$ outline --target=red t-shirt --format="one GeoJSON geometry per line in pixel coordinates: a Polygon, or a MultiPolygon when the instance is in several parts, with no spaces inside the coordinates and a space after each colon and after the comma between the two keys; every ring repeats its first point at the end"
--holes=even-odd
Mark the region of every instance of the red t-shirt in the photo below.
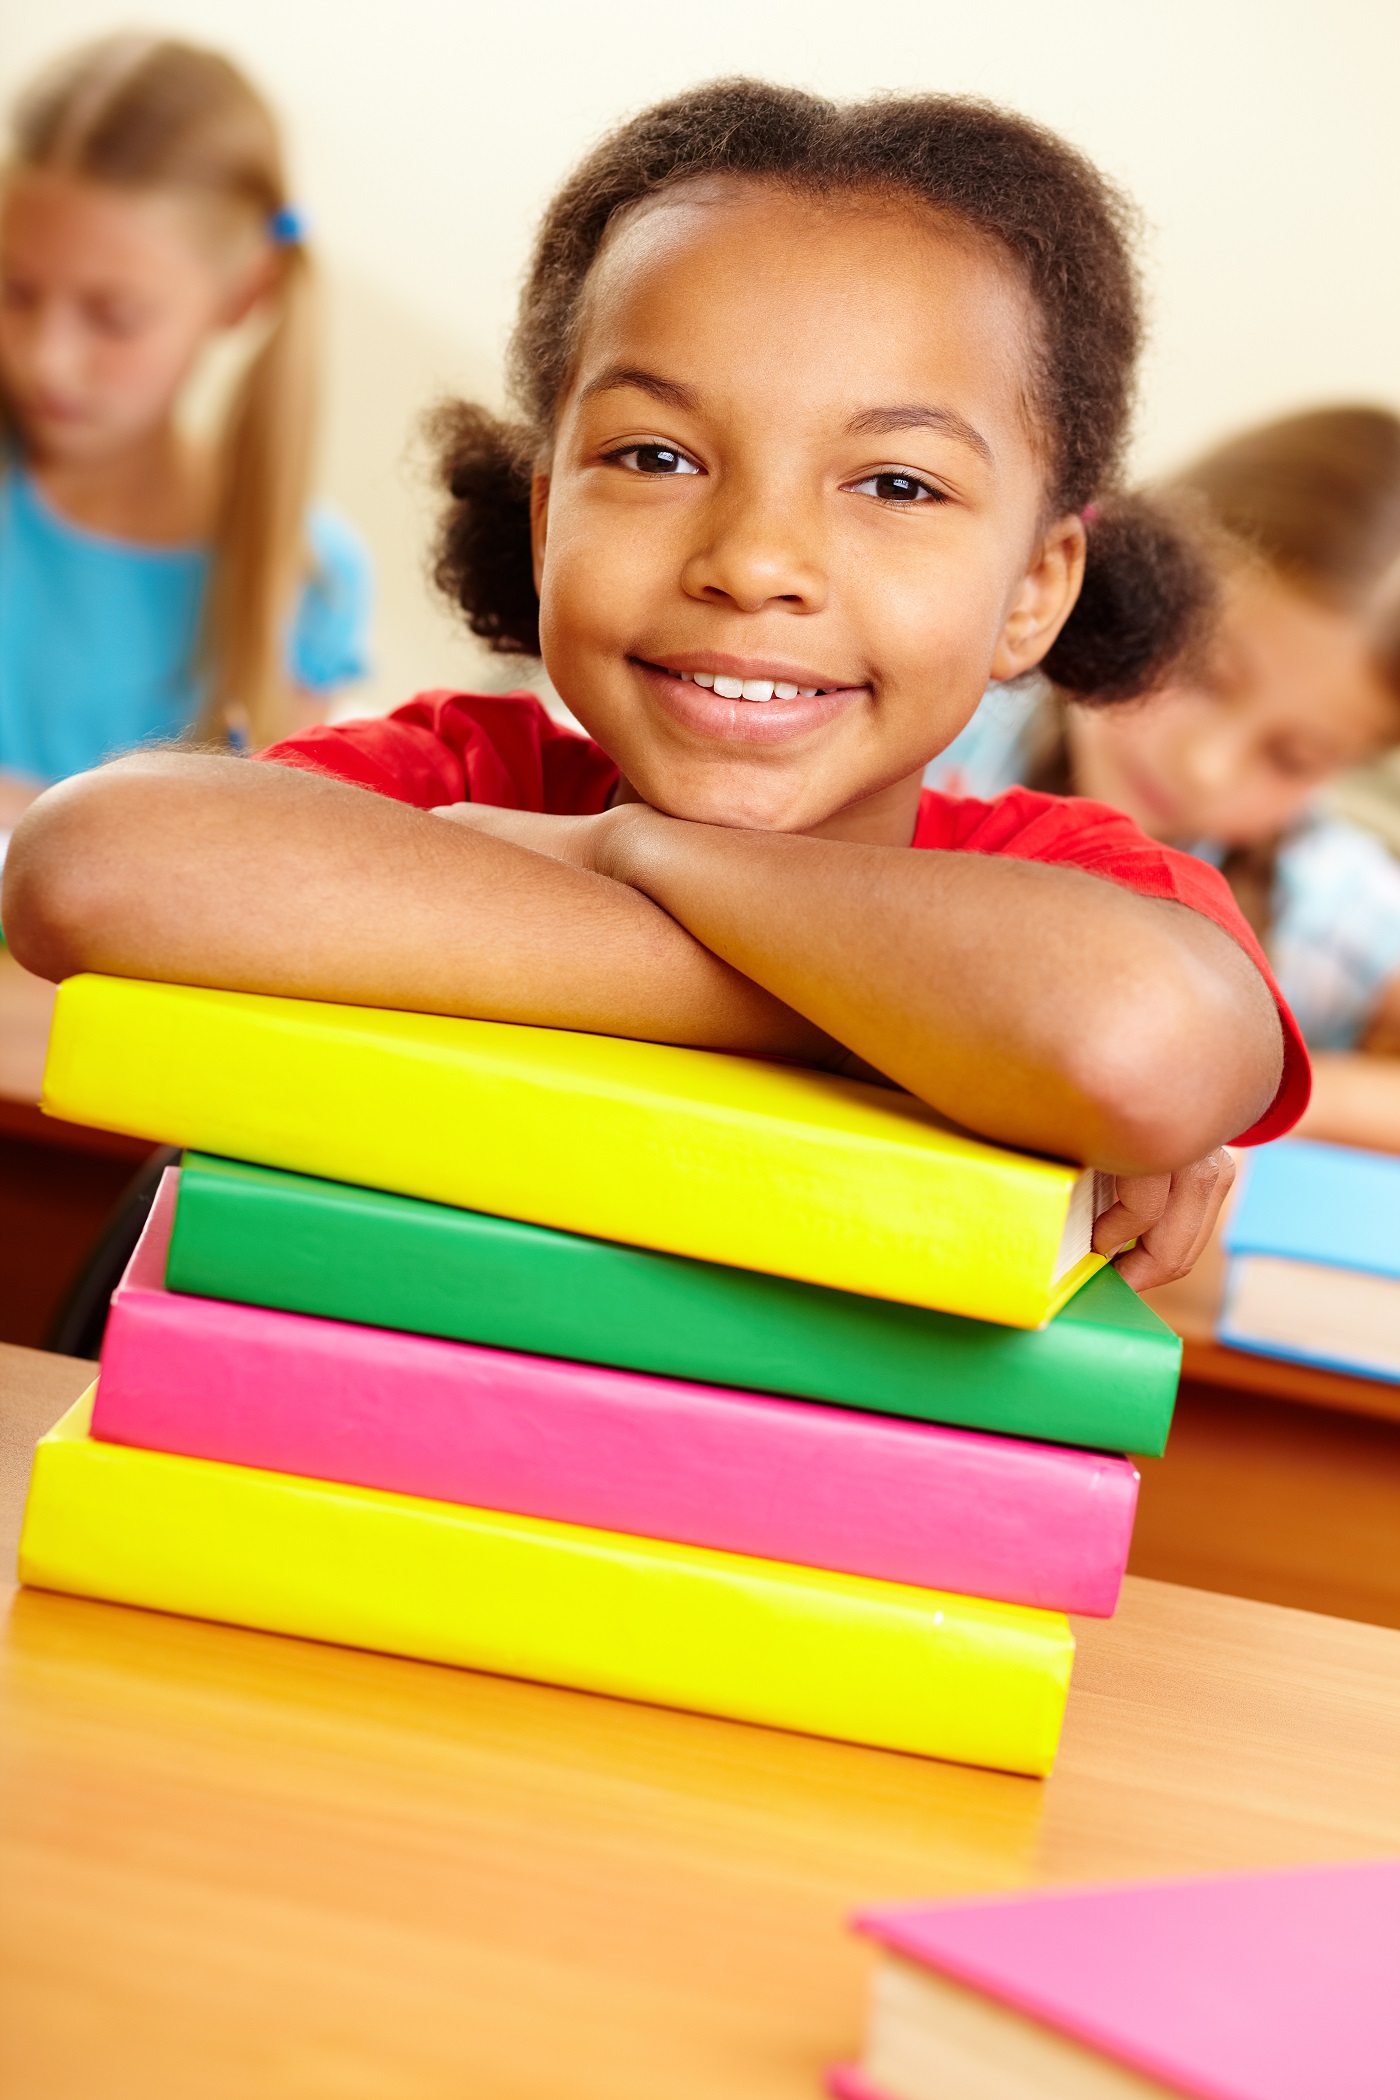
{"type": "MultiPolygon", "coordinates": [[[[322,773],[425,809],[465,801],[559,815],[594,814],[606,808],[619,777],[618,768],[593,741],[554,722],[534,694],[481,695],[427,692],[387,716],[313,728],[264,750],[261,759],[322,773]]],[[[1175,901],[1205,915],[1235,939],[1261,972],[1277,1003],[1284,1036],[1284,1069],[1277,1096],[1263,1117],[1235,1143],[1254,1144],[1278,1137],[1292,1127],[1307,1106],[1311,1073],[1301,1034],[1274,980],[1262,950],[1218,871],[1194,857],[1150,841],[1127,816],[1102,804],[1014,787],[989,802],[923,792],[912,848],[995,854],[1076,867],[1145,896],[1175,901]]]]}

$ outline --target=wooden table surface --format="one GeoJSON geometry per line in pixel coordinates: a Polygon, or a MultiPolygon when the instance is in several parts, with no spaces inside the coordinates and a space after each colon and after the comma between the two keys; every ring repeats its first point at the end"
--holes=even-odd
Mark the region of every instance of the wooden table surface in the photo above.
{"type": "MultiPolygon", "coordinates": [[[[816,2100],[823,2064],[859,2043],[868,1961],[842,1922],[858,1903],[1063,1881],[1364,1857],[1400,1848],[1400,1633],[1130,1578],[1117,1620],[1077,1623],[1080,1649],[1060,1763],[1047,1784],[30,1591],[12,1601],[5,1635],[0,2090],[22,2100],[655,2100],[816,2100]]],[[[0,1349],[7,1560],[32,1438],[82,1389],[90,1366],[0,1349]]]]}

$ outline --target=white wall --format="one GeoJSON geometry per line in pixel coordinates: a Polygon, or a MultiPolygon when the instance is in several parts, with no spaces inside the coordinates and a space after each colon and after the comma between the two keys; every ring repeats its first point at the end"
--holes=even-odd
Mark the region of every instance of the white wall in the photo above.
{"type": "Polygon", "coordinates": [[[1160,466],[1240,420],[1313,400],[1364,397],[1400,402],[1400,7],[1392,0],[944,0],[670,0],[509,0],[253,0],[0,0],[0,92],[7,97],[34,66],[74,39],[137,21],[223,44],[271,91],[293,130],[301,187],[329,273],[333,336],[323,484],[369,539],[381,577],[376,698],[386,704],[418,685],[479,676],[472,648],[433,607],[422,574],[430,501],[405,460],[413,423],[427,399],[449,386],[492,394],[530,229],[550,190],[584,145],[619,114],[691,81],[741,69],[847,96],[876,88],[932,87],[982,93],[1032,112],[1082,144],[1135,194],[1146,214],[1155,335],[1145,378],[1138,460],[1160,466]]]}

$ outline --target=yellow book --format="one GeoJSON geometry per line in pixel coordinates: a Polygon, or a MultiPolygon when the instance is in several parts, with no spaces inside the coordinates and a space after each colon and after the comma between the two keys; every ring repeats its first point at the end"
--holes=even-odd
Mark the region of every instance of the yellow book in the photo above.
{"type": "Polygon", "coordinates": [[[32,1585],[634,1699],[882,1747],[1039,1776],[1054,1760],[1073,1655],[1073,1638],[1062,1614],[101,1442],[89,1436],[90,1394],[38,1444],[20,1551],[20,1579],[32,1585]]]}
{"type": "Polygon", "coordinates": [[[58,995],[42,1101],[50,1114],[208,1152],[1027,1329],[1042,1325],[1103,1262],[1089,1250],[1099,1179],[1088,1171],[1011,1152],[953,1129],[909,1095],[774,1062],[602,1036],[83,975],[66,981],[58,995]]]}

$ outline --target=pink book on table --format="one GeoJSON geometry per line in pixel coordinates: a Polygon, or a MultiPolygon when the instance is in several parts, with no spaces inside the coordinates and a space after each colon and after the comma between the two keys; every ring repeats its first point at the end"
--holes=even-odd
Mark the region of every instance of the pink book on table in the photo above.
{"type": "Polygon", "coordinates": [[[92,1428],[104,1440],[686,1543],[1042,1608],[1108,1616],[1114,1609],[1130,1540],[1139,1477],[1128,1460],[665,1378],[173,1293],[162,1282],[179,1177],[171,1168],[111,1307],[92,1428]]]}
{"type": "MultiPolygon", "coordinates": [[[[1400,2093],[1400,1860],[1044,1893],[970,1903],[878,1909],[858,1915],[854,1923],[894,1953],[968,1985],[1170,2087],[1201,2100],[1395,2100],[1400,2093]]],[[[844,2068],[832,2074],[831,2089],[845,2100],[882,2100],[860,2073],[844,2068]]]]}

